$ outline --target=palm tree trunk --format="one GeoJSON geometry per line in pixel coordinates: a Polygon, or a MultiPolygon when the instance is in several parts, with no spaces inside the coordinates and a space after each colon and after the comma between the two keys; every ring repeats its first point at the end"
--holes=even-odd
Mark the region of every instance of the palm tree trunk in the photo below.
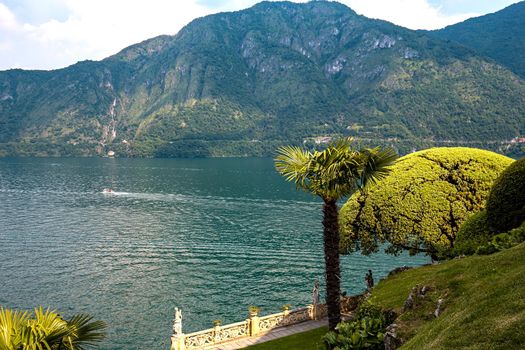
{"type": "Polygon", "coordinates": [[[338,214],[338,208],[335,200],[324,199],[323,213],[324,243],[325,267],[326,291],[326,300],[328,312],[329,329],[334,330],[337,324],[341,322],[340,303],[340,274],[339,243],[340,239],[339,235],[338,214]]]}

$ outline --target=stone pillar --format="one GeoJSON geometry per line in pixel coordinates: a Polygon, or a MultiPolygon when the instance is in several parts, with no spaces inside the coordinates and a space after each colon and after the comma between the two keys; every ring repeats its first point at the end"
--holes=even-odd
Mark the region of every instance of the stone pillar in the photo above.
{"type": "Polygon", "coordinates": [[[308,307],[308,311],[309,317],[311,320],[315,320],[316,318],[316,305],[314,304],[310,304],[306,307],[308,307]]]}
{"type": "Polygon", "coordinates": [[[258,334],[260,331],[259,326],[259,322],[258,311],[250,311],[249,316],[249,326],[250,336],[254,336],[258,334]]]}
{"type": "Polygon", "coordinates": [[[318,317],[319,309],[318,311],[318,306],[320,302],[320,288],[319,281],[316,279],[314,282],[314,286],[312,292],[312,303],[309,307],[311,311],[311,318],[312,320],[316,320],[320,317],[318,317]]]}
{"type": "Polygon", "coordinates": [[[183,335],[179,336],[172,336],[171,339],[171,346],[170,350],[185,350],[185,336],[183,335]]]}
{"type": "Polygon", "coordinates": [[[214,341],[215,343],[219,343],[221,341],[220,336],[220,325],[216,324],[214,327],[214,341]]]}
{"type": "Polygon", "coordinates": [[[177,308],[175,308],[175,315],[173,327],[173,334],[171,338],[171,350],[185,350],[185,336],[182,331],[182,311],[177,308]]]}

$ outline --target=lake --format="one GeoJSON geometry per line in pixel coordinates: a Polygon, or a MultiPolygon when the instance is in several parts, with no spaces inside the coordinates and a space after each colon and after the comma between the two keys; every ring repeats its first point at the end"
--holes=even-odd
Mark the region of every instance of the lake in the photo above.
{"type": "MultiPolygon", "coordinates": [[[[249,305],[262,306],[262,314],[278,312],[284,303],[299,307],[309,303],[314,280],[323,278],[324,265],[322,244],[321,201],[305,193],[299,192],[275,172],[271,159],[238,158],[210,159],[6,158],[0,160],[0,305],[12,308],[32,308],[39,305],[49,306],[68,316],[78,312],[87,312],[109,323],[108,337],[100,349],[166,349],[169,345],[174,307],[183,308],[183,331],[187,333],[212,326],[212,320],[221,319],[223,324],[244,320],[249,305]],[[108,195],[100,192],[109,186],[118,192],[108,195]]],[[[342,258],[343,290],[350,294],[363,291],[365,271],[372,269],[376,278],[386,275],[393,267],[426,263],[428,258],[403,256],[394,257],[379,253],[369,257],[356,254],[342,258]]]]}

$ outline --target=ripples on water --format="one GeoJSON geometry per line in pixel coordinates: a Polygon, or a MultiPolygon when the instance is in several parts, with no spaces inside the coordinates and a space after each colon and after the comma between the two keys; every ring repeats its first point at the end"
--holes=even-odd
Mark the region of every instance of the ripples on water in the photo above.
{"type": "MultiPolygon", "coordinates": [[[[31,308],[38,305],[51,306],[68,315],[78,312],[88,312],[109,323],[109,336],[101,349],[159,349],[168,348],[173,306],[182,307],[184,315],[183,327],[186,333],[211,326],[211,320],[220,319],[225,323],[243,320],[249,304],[262,306],[264,313],[278,312],[282,304],[307,305],[314,279],[323,277],[321,203],[307,194],[299,193],[274,172],[271,159],[139,160],[133,159],[0,159],[0,304],[13,308],[31,308]],[[104,194],[99,191],[107,186],[117,190],[115,194],[104,194]]],[[[350,293],[362,291],[364,274],[370,267],[378,277],[384,275],[393,267],[427,262],[423,257],[393,257],[377,254],[371,257],[347,256],[342,259],[344,289],[350,293]]]]}

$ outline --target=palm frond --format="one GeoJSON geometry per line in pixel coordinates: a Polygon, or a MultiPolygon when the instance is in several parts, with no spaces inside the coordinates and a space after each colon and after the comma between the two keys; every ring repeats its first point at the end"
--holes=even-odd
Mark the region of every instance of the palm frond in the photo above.
{"type": "Polygon", "coordinates": [[[372,149],[364,149],[360,151],[362,158],[361,160],[362,164],[362,170],[360,176],[360,188],[364,189],[370,183],[375,184],[389,174],[391,170],[390,168],[398,158],[397,152],[391,148],[381,148],[377,147],[372,149]]]}
{"type": "Polygon", "coordinates": [[[16,310],[14,311],[6,308],[0,307],[0,349],[15,350],[19,348],[22,343],[22,339],[20,330],[26,325],[29,318],[29,311],[24,311],[16,310]]]}
{"type": "Polygon", "coordinates": [[[42,306],[34,309],[34,318],[28,320],[25,327],[21,330],[24,338],[24,343],[29,344],[33,344],[32,346],[37,349],[52,349],[54,345],[60,342],[62,338],[68,334],[67,324],[57,312],[48,308],[44,310],[42,306]]]}
{"type": "Polygon", "coordinates": [[[278,172],[285,177],[287,181],[294,182],[296,186],[304,189],[308,188],[308,177],[311,171],[310,166],[312,155],[311,153],[298,147],[292,146],[284,146],[279,148],[277,152],[278,154],[275,160],[275,165],[278,172]]]}
{"type": "Polygon", "coordinates": [[[43,307],[35,308],[33,314],[26,311],[14,311],[0,307],[0,350],[55,350],[59,349],[70,350],[82,350],[86,347],[93,346],[105,337],[103,330],[107,327],[105,323],[101,321],[93,321],[91,316],[83,314],[73,316],[69,322],[64,320],[57,312],[50,309],[43,309],[43,307]]]}
{"type": "Polygon", "coordinates": [[[105,338],[106,335],[104,330],[108,327],[104,321],[93,321],[93,316],[85,314],[76,314],[67,322],[69,333],[65,338],[64,345],[68,350],[83,350],[85,346],[94,346],[105,338]]]}
{"type": "Polygon", "coordinates": [[[389,167],[397,158],[395,151],[389,148],[383,149],[379,148],[358,150],[352,149],[352,139],[343,139],[329,145],[324,151],[309,152],[294,146],[281,147],[275,160],[276,170],[288,180],[295,182],[296,186],[323,198],[334,200],[353,194],[358,189],[363,188],[369,183],[374,183],[385,177],[390,172],[389,167]]]}

